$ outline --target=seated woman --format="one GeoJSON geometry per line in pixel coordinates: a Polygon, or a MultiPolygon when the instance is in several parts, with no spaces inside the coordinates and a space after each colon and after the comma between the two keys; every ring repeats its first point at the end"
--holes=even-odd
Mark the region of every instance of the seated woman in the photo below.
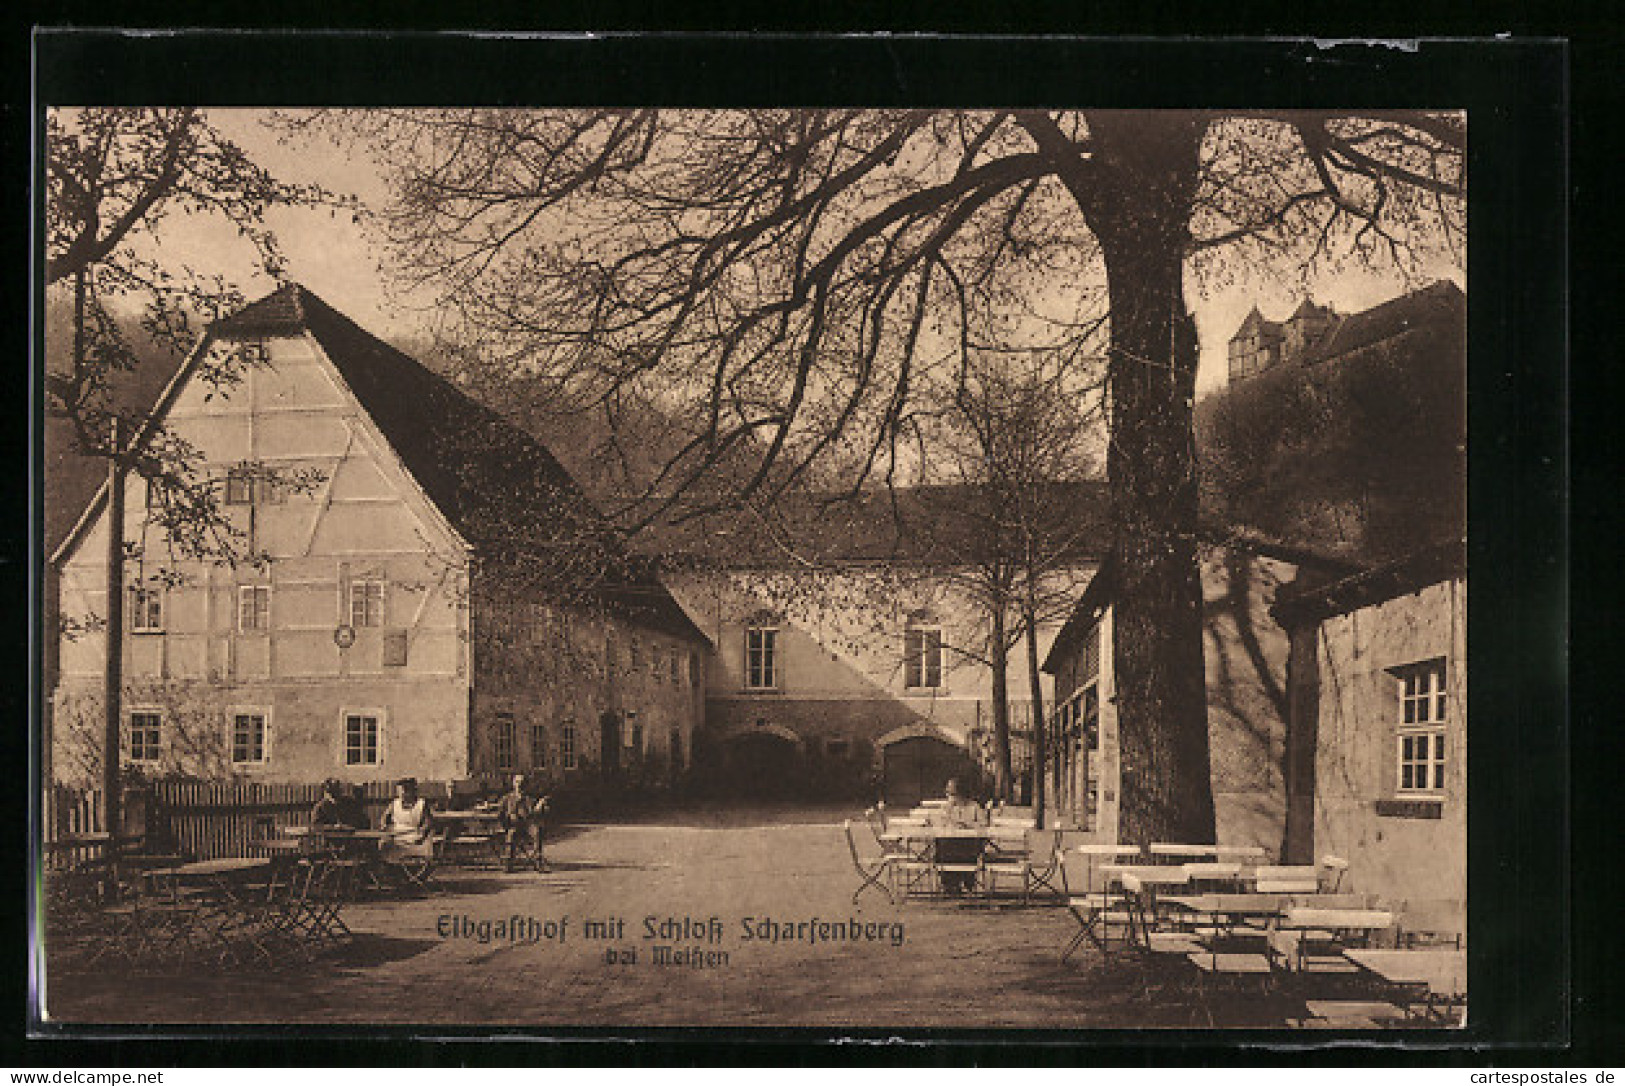
{"type": "Polygon", "coordinates": [[[386,861],[399,864],[413,881],[420,881],[432,864],[434,844],[432,837],[433,817],[427,800],[419,795],[416,778],[403,778],[396,785],[396,796],[383,813],[379,828],[389,835],[380,842],[380,853],[386,861]]]}

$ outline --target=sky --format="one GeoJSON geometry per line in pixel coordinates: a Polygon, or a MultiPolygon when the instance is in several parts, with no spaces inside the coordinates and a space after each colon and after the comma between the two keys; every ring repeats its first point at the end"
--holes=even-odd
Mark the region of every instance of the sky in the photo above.
{"type": "MultiPolygon", "coordinates": [[[[348,213],[314,209],[281,209],[268,216],[268,225],[277,233],[291,277],[376,334],[387,338],[410,334],[428,325],[428,297],[395,295],[380,267],[386,253],[348,213]]],[[[210,110],[210,119],[254,159],[285,181],[320,184],[330,190],[356,195],[367,206],[378,206],[388,194],[375,162],[318,138],[289,141],[264,125],[262,110],[210,110]]],[[[1226,384],[1226,344],[1254,304],[1272,321],[1286,317],[1304,297],[1303,285],[1288,286],[1256,270],[1234,269],[1226,284],[1205,290],[1187,286],[1187,299],[1196,318],[1202,348],[1196,385],[1200,396],[1226,384]]],[[[245,246],[222,221],[173,217],[163,224],[164,241],[157,253],[231,276],[251,299],[273,290],[274,282],[255,271],[245,246]]],[[[1356,268],[1324,275],[1306,285],[1312,300],[1346,314],[1360,311],[1405,292],[1408,286],[1396,272],[1356,268]]],[[[1465,288],[1462,269],[1443,262],[1425,271],[1424,278],[1449,278],[1465,288]]]]}

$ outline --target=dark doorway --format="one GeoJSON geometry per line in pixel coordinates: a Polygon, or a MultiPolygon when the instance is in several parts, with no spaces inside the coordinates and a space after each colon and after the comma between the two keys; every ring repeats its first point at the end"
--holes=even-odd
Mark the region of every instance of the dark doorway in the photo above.
{"type": "Polygon", "coordinates": [[[617,777],[619,773],[622,741],[620,717],[615,712],[604,712],[601,717],[600,765],[603,776],[607,778],[617,777]]]}
{"type": "Polygon", "coordinates": [[[776,733],[763,731],[743,734],[730,739],[725,746],[724,776],[726,791],[736,796],[753,799],[784,799],[800,797],[802,790],[803,776],[799,746],[792,741],[776,733]]]}
{"type": "Polygon", "coordinates": [[[934,737],[916,736],[893,743],[883,749],[884,796],[888,805],[894,807],[914,806],[923,799],[943,796],[949,778],[959,777],[968,785],[976,778],[976,768],[962,747],[934,737]]]}

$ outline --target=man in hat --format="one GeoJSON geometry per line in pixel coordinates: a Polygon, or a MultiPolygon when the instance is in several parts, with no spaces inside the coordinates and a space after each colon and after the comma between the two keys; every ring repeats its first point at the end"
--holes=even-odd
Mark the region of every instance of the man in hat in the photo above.
{"type": "Polygon", "coordinates": [[[524,791],[525,779],[524,774],[516,774],[512,777],[510,790],[504,794],[498,804],[498,813],[504,833],[504,870],[510,872],[514,870],[517,855],[522,844],[529,847],[536,871],[550,870],[543,855],[543,840],[540,818],[547,805],[546,796],[533,801],[524,791]]]}

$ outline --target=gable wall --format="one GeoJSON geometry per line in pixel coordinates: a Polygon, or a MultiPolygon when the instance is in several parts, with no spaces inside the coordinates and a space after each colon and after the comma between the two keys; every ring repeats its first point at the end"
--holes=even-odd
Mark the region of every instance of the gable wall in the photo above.
{"type": "MultiPolygon", "coordinates": [[[[124,537],[146,556],[126,563],[126,584],[168,568],[183,582],[166,593],[163,633],[127,633],[124,664],[128,698],[166,707],[174,740],[156,771],[306,781],[324,776],[459,775],[466,769],[469,667],[464,547],[405,472],[311,338],[301,336],[268,339],[269,364],[240,369],[241,382],[215,389],[196,376],[181,387],[166,417],[170,430],[197,448],[215,479],[240,460],[258,461],[285,470],[312,469],[321,479],[308,493],[289,493],[273,503],[225,507],[248,550],[267,552],[273,561],[264,569],[170,560],[162,530],[148,521],[144,484],[133,478],[128,487],[124,537]],[[272,753],[265,765],[232,766],[225,751],[226,714],[232,707],[262,707],[271,714],[272,753]],[[338,765],[340,716],[345,709],[379,710],[386,718],[383,762],[363,768],[338,765]],[[349,621],[347,592],[352,581],[371,576],[386,582],[383,626],[357,629],[353,646],[339,648],[334,628],[349,621]],[[269,631],[242,631],[237,625],[238,588],[261,584],[271,588],[269,631]],[[404,667],[383,663],[385,631],[404,631],[409,646],[404,667]]],[[[78,776],[99,762],[99,706],[106,636],[92,632],[61,638],[56,724],[58,776],[78,776]]],[[[84,621],[105,614],[106,512],[97,518],[61,567],[61,614],[84,621]]]]}
{"type": "Polygon", "coordinates": [[[1467,758],[1465,614],[1465,580],[1452,580],[1323,621],[1315,634],[1319,680],[1315,790],[1314,850],[1351,859],[1348,881],[1352,889],[1377,894],[1388,901],[1453,914],[1464,931],[1466,890],[1467,758]],[[1389,669],[1436,658],[1445,658],[1447,679],[1446,772],[1443,800],[1396,804],[1398,681],[1389,669]]]}

